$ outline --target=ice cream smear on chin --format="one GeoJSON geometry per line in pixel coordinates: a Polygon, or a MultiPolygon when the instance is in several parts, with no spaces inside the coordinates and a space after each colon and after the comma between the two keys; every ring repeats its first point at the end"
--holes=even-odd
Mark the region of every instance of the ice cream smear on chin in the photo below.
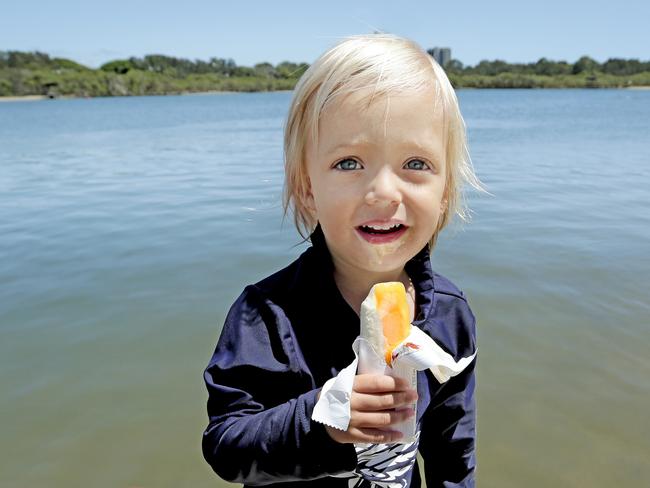
{"type": "Polygon", "coordinates": [[[400,247],[405,243],[400,239],[399,241],[395,241],[390,243],[378,244],[373,244],[373,249],[375,256],[373,260],[373,264],[377,265],[381,265],[383,263],[383,259],[387,256],[396,253],[400,247]]]}
{"type": "Polygon", "coordinates": [[[391,240],[384,240],[384,242],[379,242],[375,235],[364,231],[366,229],[360,228],[359,230],[367,244],[371,246],[371,253],[370,264],[375,265],[380,265],[384,263],[384,258],[397,252],[406,242],[410,234],[408,231],[407,233],[408,227],[400,226],[396,232],[389,232],[386,237],[391,240]]]}

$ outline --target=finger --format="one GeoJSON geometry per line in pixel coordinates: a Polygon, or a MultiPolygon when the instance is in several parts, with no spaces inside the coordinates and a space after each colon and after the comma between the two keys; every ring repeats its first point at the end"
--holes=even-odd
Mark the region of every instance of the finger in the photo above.
{"type": "Polygon", "coordinates": [[[364,374],[355,376],[353,390],[364,393],[378,393],[398,391],[402,391],[411,388],[411,386],[409,382],[403,378],[397,377],[393,377],[386,375],[375,375],[364,374]]]}
{"type": "Polygon", "coordinates": [[[396,431],[375,429],[371,428],[350,428],[348,432],[355,443],[372,443],[377,444],[382,443],[387,444],[396,442],[403,438],[403,434],[396,431]]]}
{"type": "Polygon", "coordinates": [[[359,428],[364,427],[364,428],[387,429],[394,425],[404,421],[414,416],[414,410],[412,408],[408,409],[395,410],[379,412],[353,412],[350,421],[351,426],[359,428]]]}
{"type": "Polygon", "coordinates": [[[387,393],[372,394],[362,393],[353,393],[351,397],[351,410],[364,411],[379,411],[393,409],[413,404],[417,400],[418,396],[416,390],[408,389],[410,390],[387,393]]]}

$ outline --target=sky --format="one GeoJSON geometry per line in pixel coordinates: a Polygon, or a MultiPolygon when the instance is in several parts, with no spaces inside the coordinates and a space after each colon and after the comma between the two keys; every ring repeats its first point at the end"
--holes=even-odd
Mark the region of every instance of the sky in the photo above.
{"type": "Polygon", "coordinates": [[[310,62],[344,36],[381,31],[411,38],[425,48],[450,47],[453,57],[466,65],[474,65],[484,59],[528,63],[543,58],[573,62],[585,54],[601,62],[613,57],[650,60],[650,0],[548,0],[535,2],[523,0],[399,1],[369,0],[281,1],[186,0],[182,2],[140,0],[82,1],[60,0],[35,0],[28,2],[6,2],[0,9],[0,50],[41,51],[55,57],[66,57],[93,68],[111,60],[149,54],[162,54],[190,59],[231,58],[239,65],[250,66],[260,62],[278,63],[283,61],[310,62]]]}

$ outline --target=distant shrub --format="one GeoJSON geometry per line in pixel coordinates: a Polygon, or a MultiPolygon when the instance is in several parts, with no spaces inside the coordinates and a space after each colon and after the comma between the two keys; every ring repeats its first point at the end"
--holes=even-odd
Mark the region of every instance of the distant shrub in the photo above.
{"type": "Polygon", "coordinates": [[[9,80],[0,78],[0,96],[11,96],[13,93],[12,85],[10,81],[9,80]]]}
{"type": "Polygon", "coordinates": [[[51,66],[56,69],[68,70],[79,71],[91,71],[91,69],[74,61],[68,59],[62,58],[55,58],[51,60],[51,66]]]}
{"type": "Polygon", "coordinates": [[[133,63],[129,60],[116,60],[104,64],[98,68],[102,71],[120,74],[125,74],[132,69],[136,69],[133,63]]]}

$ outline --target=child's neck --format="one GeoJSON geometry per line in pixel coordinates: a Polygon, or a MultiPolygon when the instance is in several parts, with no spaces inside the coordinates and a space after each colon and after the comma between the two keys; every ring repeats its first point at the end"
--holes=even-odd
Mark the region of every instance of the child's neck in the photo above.
{"type": "Polygon", "coordinates": [[[373,285],[381,282],[398,281],[403,283],[407,292],[412,321],[415,304],[415,291],[409,277],[404,269],[393,272],[381,273],[377,273],[373,275],[362,275],[352,272],[344,273],[335,268],[334,277],[337,286],[341,294],[347,302],[358,315],[360,315],[361,304],[368,294],[373,285]]]}

